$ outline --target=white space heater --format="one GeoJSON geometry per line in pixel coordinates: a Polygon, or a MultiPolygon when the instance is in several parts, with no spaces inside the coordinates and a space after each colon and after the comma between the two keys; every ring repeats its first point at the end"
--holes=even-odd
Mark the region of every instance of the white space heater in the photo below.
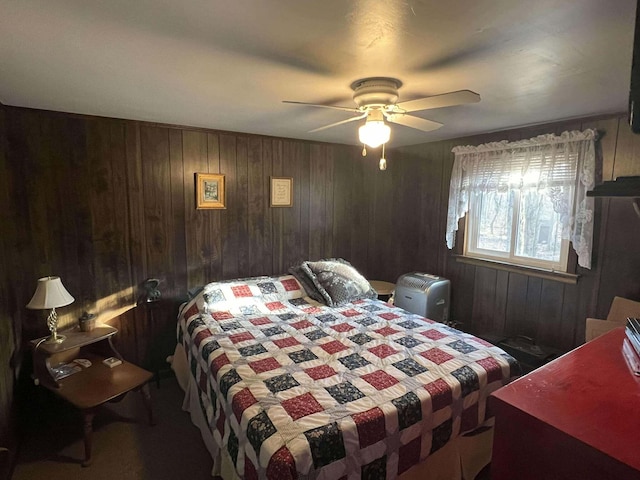
{"type": "Polygon", "coordinates": [[[450,286],[450,280],[426,273],[413,272],[402,275],[396,283],[394,301],[395,305],[408,311],[442,323],[447,322],[449,318],[450,286]]]}

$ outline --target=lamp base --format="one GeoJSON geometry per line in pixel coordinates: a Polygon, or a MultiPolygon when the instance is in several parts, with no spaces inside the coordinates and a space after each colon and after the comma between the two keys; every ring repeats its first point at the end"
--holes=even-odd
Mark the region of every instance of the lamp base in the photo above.
{"type": "Polygon", "coordinates": [[[57,336],[52,335],[45,340],[44,343],[49,344],[59,344],[63,342],[66,338],[66,336],[64,335],[55,335],[57,336]]]}

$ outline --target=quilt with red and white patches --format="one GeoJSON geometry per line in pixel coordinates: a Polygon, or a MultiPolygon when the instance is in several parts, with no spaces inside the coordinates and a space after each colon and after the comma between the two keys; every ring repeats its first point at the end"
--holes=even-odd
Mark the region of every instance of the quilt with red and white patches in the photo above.
{"type": "Polygon", "coordinates": [[[275,276],[211,283],[182,309],[178,325],[178,339],[187,352],[191,373],[199,386],[200,405],[217,446],[227,452],[242,479],[346,478],[393,479],[444,446],[448,441],[480,425],[486,418],[486,401],[489,394],[516,377],[518,366],[514,359],[500,349],[483,340],[377,300],[362,300],[339,307],[328,307],[309,298],[294,276],[275,276]]]}

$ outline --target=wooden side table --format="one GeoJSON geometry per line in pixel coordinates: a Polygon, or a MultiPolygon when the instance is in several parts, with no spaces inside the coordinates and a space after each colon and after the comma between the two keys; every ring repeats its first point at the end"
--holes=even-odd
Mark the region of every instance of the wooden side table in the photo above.
{"type": "Polygon", "coordinates": [[[143,401],[148,413],[149,424],[153,425],[154,421],[148,384],[152,377],[152,373],[124,360],[113,346],[112,339],[118,330],[106,325],[100,326],[89,332],[81,332],[77,328],[63,332],[67,337],[64,342],[57,344],[45,343],[45,338],[32,340],[34,372],[36,381],[76,407],[82,412],[84,431],[85,457],[81,466],[87,466],[91,464],[93,421],[97,407],[107,402],[120,400],[127,393],[133,390],[141,392],[143,401]],[[77,358],[83,358],[91,361],[91,366],[61,379],[56,378],[55,366],[69,362],[77,358]],[[103,364],[103,360],[109,357],[115,357],[121,360],[121,364],[111,368],[103,364]]]}
{"type": "Polygon", "coordinates": [[[395,288],[395,284],[389,282],[377,280],[372,280],[369,282],[374,289],[375,289],[378,294],[378,298],[382,299],[387,300],[393,295],[395,288]]]}

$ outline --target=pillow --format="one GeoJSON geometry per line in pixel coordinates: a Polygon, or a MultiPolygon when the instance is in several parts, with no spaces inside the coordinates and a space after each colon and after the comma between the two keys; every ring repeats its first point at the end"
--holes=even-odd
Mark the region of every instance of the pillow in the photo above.
{"type": "Polygon", "coordinates": [[[327,259],[314,262],[307,261],[303,263],[301,268],[312,281],[317,289],[322,295],[327,306],[338,306],[361,299],[370,299],[377,298],[377,293],[365,278],[348,262],[342,259],[327,259]]]}
{"type": "Polygon", "coordinates": [[[206,285],[197,297],[203,299],[203,306],[209,311],[234,308],[236,310],[244,308],[248,305],[255,305],[262,303],[296,299],[306,295],[302,285],[293,275],[282,275],[280,276],[264,276],[218,281],[206,285]]]}
{"type": "Polygon", "coordinates": [[[305,273],[302,268],[302,263],[291,266],[288,271],[297,279],[304,289],[309,297],[321,303],[325,303],[325,298],[318,290],[311,278],[305,273]]]}

